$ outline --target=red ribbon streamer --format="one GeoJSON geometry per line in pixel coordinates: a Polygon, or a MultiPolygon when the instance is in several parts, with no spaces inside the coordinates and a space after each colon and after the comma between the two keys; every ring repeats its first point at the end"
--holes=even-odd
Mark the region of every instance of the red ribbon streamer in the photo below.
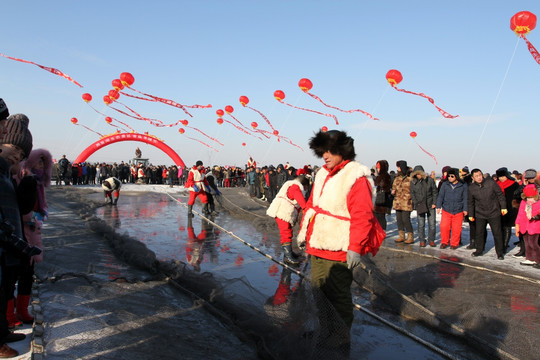
{"type": "Polygon", "coordinates": [[[73,78],[59,70],[55,68],[48,67],[38,64],[34,62],[16,58],[8,56],[4,54],[0,53],[0,55],[6,58],[17,61],[21,62],[35,65],[39,67],[56,75],[63,77],[68,80],[82,88],[83,86],[73,79],[73,78]]]}
{"type": "Polygon", "coordinates": [[[156,122],[151,119],[147,118],[134,116],[114,107],[109,105],[110,108],[127,116],[138,120],[142,120],[147,122],[157,127],[173,127],[181,123],[184,120],[178,120],[177,122],[170,124],[163,124],[163,122],[159,120],[155,120],[160,122],[158,123],[156,122]]]}
{"type": "Polygon", "coordinates": [[[338,120],[336,116],[331,114],[319,112],[314,110],[298,107],[291,104],[287,103],[282,100],[278,100],[279,102],[291,107],[298,109],[315,113],[329,117],[332,117],[335,121],[337,126],[339,124],[338,120]]]}
{"type": "Polygon", "coordinates": [[[219,152],[218,150],[207,144],[200,140],[187,136],[186,136],[188,139],[196,141],[212,149],[217,152],[219,152]]]}
{"type": "Polygon", "coordinates": [[[208,135],[199,129],[191,126],[186,126],[186,127],[197,131],[208,138],[214,141],[223,146],[225,145],[221,143],[221,142],[214,138],[208,135]]]}
{"type": "Polygon", "coordinates": [[[103,137],[103,135],[96,131],[84,125],[80,124],[76,123],[78,124],[75,124],[75,125],[84,127],[86,129],[92,132],[93,132],[101,137],[103,137]]]}
{"type": "Polygon", "coordinates": [[[327,107],[341,111],[347,113],[360,112],[368,117],[373,120],[379,120],[378,118],[374,118],[372,115],[367,112],[360,109],[348,110],[344,110],[337,107],[332,106],[324,102],[317,96],[313,94],[306,91],[307,94],[313,98],[317,100],[327,107]]]}
{"type": "Polygon", "coordinates": [[[524,35],[520,36],[523,38],[527,45],[529,51],[533,57],[535,61],[539,64],[540,64],[540,55],[536,48],[532,45],[524,35]]]}
{"type": "Polygon", "coordinates": [[[268,124],[272,130],[275,130],[273,126],[266,116],[258,110],[249,106],[246,105],[244,106],[258,113],[268,124]]]}
{"type": "MultiPolygon", "coordinates": [[[[115,118],[111,117],[111,119],[116,121],[130,129],[130,130],[134,132],[136,131],[127,124],[115,118]]],[[[91,105],[88,103],[87,103],[94,111],[101,115],[105,117],[107,117],[108,116],[102,113],[96,109],[91,105]]]]}
{"type": "Polygon", "coordinates": [[[211,104],[205,105],[183,105],[169,99],[159,97],[139,91],[131,87],[128,88],[150,98],[154,99],[155,101],[159,102],[175,107],[182,109],[185,113],[191,117],[193,117],[193,115],[189,113],[186,109],[187,108],[211,108],[212,106],[211,104]]]}
{"type": "Polygon", "coordinates": [[[255,137],[259,139],[260,140],[262,140],[263,139],[247,131],[241,127],[226,119],[222,119],[226,122],[232,125],[239,130],[247,134],[255,137]]]}
{"type": "Polygon", "coordinates": [[[434,100],[430,97],[422,93],[418,93],[402,89],[400,89],[395,86],[392,87],[398,91],[407,93],[423,97],[425,98],[434,105],[443,116],[443,117],[448,118],[455,118],[459,116],[459,115],[454,116],[448,113],[436,105],[435,106],[434,100]]]}
{"type": "Polygon", "coordinates": [[[413,139],[420,149],[432,158],[433,158],[437,166],[438,163],[436,157],[427,151],[421,146],[419,145],[417,141],[413,139]]]}

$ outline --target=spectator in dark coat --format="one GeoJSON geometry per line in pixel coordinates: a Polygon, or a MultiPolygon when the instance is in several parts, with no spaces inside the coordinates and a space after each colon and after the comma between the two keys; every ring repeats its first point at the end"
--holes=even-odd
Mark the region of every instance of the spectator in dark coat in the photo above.
{"type": "Polygon", "coordinates": [[[425,225],[426,217],[428,221],[428,241],[430,246],[435,247],[436,221],[436,204],[438,191],[433,179],[427,175],[421,165],[416,165],[411,174],[411,179],[410,192],[414,207],[417,212],[417,230],[421,248],[426,246],[425,225]]]}
{"type": "Polygon", "coordinates": [[[484,178],[481,169],[474,169],[471,173],[474,182],[469,186],[468,193],[468,212],[469,220],[476,223],[476,234],[475,238],[476,244],[476,250],[471,256],[482,256],[485,248],[486,236],[486,225],[489,224],[494,238],[496,252],[499,260],[504,260],[504,256],[501,220],[501,215],[505,215],[508,212],[506,206],[506,200],[500,187],[490,177],[484,178]]]}
{"type": "Polygon", "coordinates": [[[376,165],[376,169],[377,175],[374,181],[377,193],[383,192],[385,201],[384,204],[375,203],[374,208],[374,213],[375,217],[379,222],[382,228],[386,230],[387,223],[386,218],[386,214],[390,213],[392,206],[392,197],[391,193],[392,187],[392,180],[388,172],[389,166],[388,162],[385,160],[379,160],[376,165]]]}
{"type": "Polygon", "coordinates": [[[498,179],[497,183],[500,187],[504,194],[508,207],[508,212],[506,215],[502,215],[501,220],[502,226],[503,246],[503,250],[506,255],[508,248],[509,242],[512,235],[512,228],[515,224],[515,220],[517,215],[517,209],[511,206],[513,198],[515,192],[520,185],[513,179],[512,175],[508,172],[507,168],[504,167],[497,170],[496,173],[498,179]]]}

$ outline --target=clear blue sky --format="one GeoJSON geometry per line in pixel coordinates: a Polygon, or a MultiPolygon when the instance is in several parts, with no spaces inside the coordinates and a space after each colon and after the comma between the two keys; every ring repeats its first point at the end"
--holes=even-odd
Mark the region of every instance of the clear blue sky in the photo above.
{"type": "MultiPolygon", "coordinates": [[[[132,126],[135,130],[156,135],[179,153],[188,166],[200,158],[207,164],[244,165],[250,153],[260,164],[290,163],[295,166],[320,163],[306,146],[310,137],[322,126],[344,130],[354,137],[358,160],[371,168],[379,158],[388,160],[394,170],[396,160],[405,159],[412,166],[419,164],[438,173],[444,165],[478,167],[491,173],[503,165],[513,169],[537,168],[540,67],[509,28],[510,18],[518,11],[527,10],[540,15],[539,1],[389,1],[376,3],[365,1],[133,1],[7,1],[2,4],[0,53],[60,69],[82,84],[84,89],[35,66],[0,58],[0,94],[12,113],[26,113],[30,118],[35,147],[48,148],[56,159],[65,153],[71,161],[99,136],[70,122],[71,118],[105,135],[116,130],[80,99],[83,92],[93,94],[93,107],[132,126]],[[216,144],[189,128],[182,136],[176,128],[157,128],[106,108],[101,99],[112,88],[110,82],[126,70],[135,76],[133,88],[185,104],[212,104],[212,109],[193,109],[190,123],[226,144],[217,153],[185,136],[216,144]],[[256,120],[263,129],[270,130],[256,113],[239,105],[238,97],[248,95],[251,106],[263,112],[280,132],[302,147],[304,151],[275,139],[260,141],[233,128],[230,124],[217,125],[215,110],[232,104],[235,116],[246,125],[256,120]],[[459,118],[446,120],[426,99],[392,90],[384,76],[389,69],[399,69],[405,78],[398,87],[432,96],[438,106],[459,118]],[[381,119],[375,122],[359,113],[344,114],[325,107],[298,89],[298,79],[308,77],[315,85],[311,91],[329,104],[345,109],[363,109],[381,119]],[[272,95],[277,88],[285,91],[286,101],[297,106],[338,115],[339,127],[326,117],[291,108],[277,102],[272,95]],[[438,165],[408,136],[411,131],[417,132],[417,143],[437,157],[438,165]]],[[[138,145],[154,165],[173,163],[162,151],[145,144],[123,141],[92,154],[88,161],[128,161],[138,145]]],[[[124,98],[120,99],[144,116],[170,123],[187,117],[181,110],[161,104],[124,98]]],[[[540,28],[529,33],[528,38],[540,50],[540,28]]]]}

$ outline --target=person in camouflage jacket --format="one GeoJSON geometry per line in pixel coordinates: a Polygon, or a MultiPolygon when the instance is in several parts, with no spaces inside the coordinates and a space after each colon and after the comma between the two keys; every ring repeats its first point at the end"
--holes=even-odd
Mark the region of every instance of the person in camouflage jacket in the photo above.
{"type": "Polygon", "coordinates": [[[396,216],[399,238],[394,241],[398,242],[403,242],[410,244],[414,242],[413,228],[411,223],[410,216],[413,209],[413,205],[410,190],[411,180],[406,160],[401,160],[396,162],[397,169],[398,171],[392,186],[392,195],[394,196],[393,207],[396,211],[396,216]],[[405,232],[407,232],[407,239],[405,239],[405,232]]]}

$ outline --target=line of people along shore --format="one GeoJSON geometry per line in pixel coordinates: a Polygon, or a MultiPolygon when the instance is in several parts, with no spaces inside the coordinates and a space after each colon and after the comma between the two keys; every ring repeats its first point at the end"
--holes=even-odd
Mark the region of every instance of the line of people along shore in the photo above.
{"type": "MultiPolygon", "coordinates": [[[[497,259],[504,260],[514,234],[519,250],[513,256],[522,259],[521,264],[540,268],[540,247],[539,243],[540,223],[535,217],[538,213],[535,199],[540,186],[540,179],[535,169],[527,169],[522,173],[516,170],[510,173],[506,167],[499,168],[492,175],[479,169],[469,171],[468,167],[459,168],[447,166],[442,168],[442,176],[437,178],[434,171],[427,174],[421,164],[410,168],[405,160],[396,161],[396,171],[390,170],[387,160],[379,160],[371,170],[375,185],[374,213],[381,226],[386,230],[386,218],[394,209],[398,230],[397,243],[412,244],[418,242],[420,247],[435,246],[436,215],[440,214],[440,248],[452,250],[462,246],[461,235],[463,221],[468,224],[470,242],[467,246],[475,257],[482,256],[485,252],[488,224],[492,233],[497,259]],[[411,220],[411,212],[416,210],[417,220],[415,233],[411,220]]],[[[67,184],[100,184],[108,177],[116,177],[123,183],[163,184],[171,186],[184,186],[188,180],[190,169],[175,166],[131,164],[122,162],[113,164],[95,163],[70,164],[64,156],[54,166],[57,184],[63,182],[67,184]]],[[[313,179],[319,167],[308,165],[298,169],[288,164],[258,166],[251,157],[244,167],[222,166],[202,167],[201,172],[212,174],[216,187],[248,187],[250,196],[271,203],[285,182],[304,174],[309,180],[313,179]]],[[[310,196],[308,187],[305,198],[310,196]]]]}

